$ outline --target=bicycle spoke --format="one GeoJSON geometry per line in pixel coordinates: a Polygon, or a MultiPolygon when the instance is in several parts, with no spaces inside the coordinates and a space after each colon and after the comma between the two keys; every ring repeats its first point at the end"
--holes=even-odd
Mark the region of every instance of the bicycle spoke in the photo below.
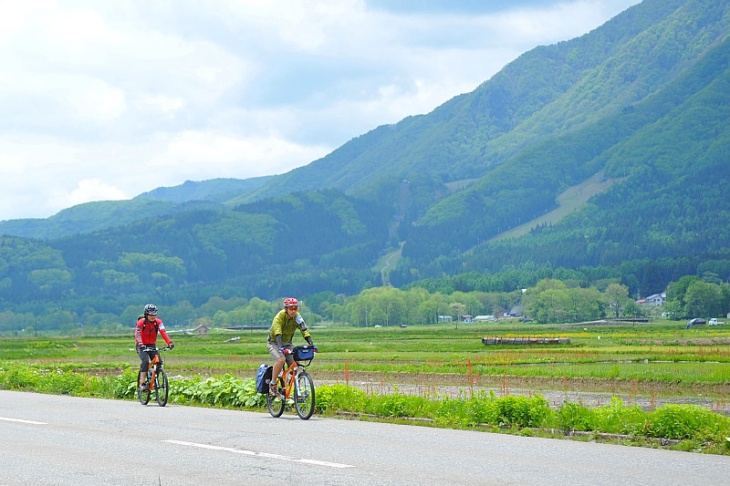
{"type": "MultiPolygon", "coordinates": [[[[141,390],[138,385],[137,390],[137,395],[139,400],[142,405],[146,405],[149,403],[151,392],[150,394],[149,385],[146,390],[141,390]]],[[[148,371],[147,379],[148,377],[148,383],[150,375],[148,371]]]]}
{"type": "MultiPolygon", "coordinates": [[[[274,396],[269,393],[267,395],[267,408],[272,417],[279,417],[283,414],[285,405],[285,401],[282,396],[278,394],[274,396]]],[[[278,378],[279,385],[283,387],[283,382],[278,378]]]]}
{"type": "Polygon", "coordinates": [[[314,412],[315,398],[315,393],[313,381],[308,373],[303,372],[298,375],[294,388],[294,396],[295,406],[297,413],[301,419],[306,420],[310,418],[314,412]]]}
{"type": "Polygon", "coordinates": [[[166,373],[164,369],[160,368],[157,375],[155,388],[156,392],[156,400],[159,406],[163,407],[167,404],[169,393],[169,387],[168,378],[166,373]]]}

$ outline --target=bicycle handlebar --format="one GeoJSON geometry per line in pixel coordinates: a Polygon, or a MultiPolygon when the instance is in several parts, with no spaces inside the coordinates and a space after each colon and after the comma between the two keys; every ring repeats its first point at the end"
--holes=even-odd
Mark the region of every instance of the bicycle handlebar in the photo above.
{"type": "Polygon", "coordinates": [[[139,348],[147,352],[154,351],[166,351],[171,349],[169,345],[159,348],[155,345],[144,345],[139,348]]]}

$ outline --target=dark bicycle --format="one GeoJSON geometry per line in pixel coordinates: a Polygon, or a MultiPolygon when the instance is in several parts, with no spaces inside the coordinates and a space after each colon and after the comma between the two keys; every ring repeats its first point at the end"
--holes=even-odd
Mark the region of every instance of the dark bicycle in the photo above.
{"type": "Polygon", "coordinates": [[[151,346],[146,346],[140,350],[147,352],[155,352],[154,356],[151,361],[147,373],[147,380],[148,386],[146,390],[143,390],[138,387],[137,392],[138,399],[142,405],[148,405],[151,396],[153,393],[159,406],[163,407],[167,404],[169,393],[169,386],[167,374],[159,357],[158,351],[166,351],[172,348],[168,346],[158,348],[153,345],[151,346]]]}

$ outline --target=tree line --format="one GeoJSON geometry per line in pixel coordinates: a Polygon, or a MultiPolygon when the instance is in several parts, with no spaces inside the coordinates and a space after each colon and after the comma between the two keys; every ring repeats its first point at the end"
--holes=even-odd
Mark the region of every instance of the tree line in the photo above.
{"type": "MultiPolygon", "coordinates": [[[[666,303],[659,307],[638,302],[630,296],[628,287],[617,282],[605,282],[605,288],[582,286],[575,281],[544,278],[531,287],[505,292],[463,291],[455,290],[450,292],[430,291],[423,287],[415,286],[405,289],[390,287],[371,287],[351,297],[327,291],[301,297],[300,310],[310,324],[343,325],[362,327],[436,324],[446,319],[457,323],[467,316],[486,315],[525,317],[539,323],[575,323],[610,318],[662,317],[670,319],[726,316],[730,310],[730,285],[707,273],[704,279],[696,276],[685,276],[670,284],[666,291],[666,303]]],[[[130,333],[146,301],[126,307],[121,314],[96,312],[90,307],[71,310],[56,308],[37,314],[31,312],[19,313],[8,310],[0,312],[0,331],[5,335],[19,335],[41,331],[59,331],[65,334],[130,333]]],[[[258,297],[240,297],[224,298],[216,296],[196,307],[187,300],[161,305],[161,317],[170,329],[192,329],[200,325],[232,328],[267,327],[281,306],[281,299],[265,300],[258,297]]]]}

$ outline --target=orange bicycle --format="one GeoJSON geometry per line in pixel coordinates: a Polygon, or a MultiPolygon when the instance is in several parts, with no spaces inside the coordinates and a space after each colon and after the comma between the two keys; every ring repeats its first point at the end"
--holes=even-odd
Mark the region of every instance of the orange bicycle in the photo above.
{"type": "MultiPolygon", "coordinates": [[[[138,387],[137,392],[138,399],[143,406],[149,403],[151,395],[154,394],[157,402],[159,406],[163,407],[167,404],[169,392],[167,372],[163,369],[163,364],[160,360],[158,352],[156,352],[151,361],[147,373],[147,379],[148,387],[145,391],[138,387]]],[[[165,351],[171,348],[167,346],[158,349],[153,345],[142,348],[145,352],[165,351]]]]}
{"type": "Polygon", "coordinates": [[[277,378],[277,395],[267,394],[267,408],[271,415],[276,418],[282,415],[286,406],[293,404],[300,419],[307,420],[313,415],[315,403],[315,388],[311,376],[306,372],[306,368],[312,361],[317,348],[305,345],[293,347],[293,356],[294,360],[291,365],[287,366],[277,378]]]}

